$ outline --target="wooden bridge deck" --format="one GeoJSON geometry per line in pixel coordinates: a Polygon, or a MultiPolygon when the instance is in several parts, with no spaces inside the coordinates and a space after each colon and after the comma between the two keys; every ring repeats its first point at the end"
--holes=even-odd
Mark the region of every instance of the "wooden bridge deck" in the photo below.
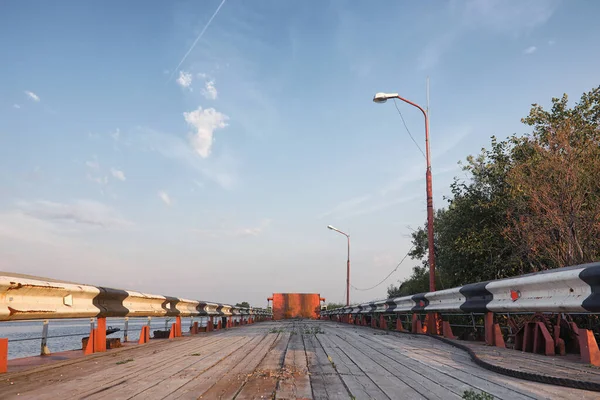
{"type": "Polygon", "coordinates": [[[390,334],[368,328],[322,321],[285,321],[263,323],[173,340],[154,340],[147,345],[127,347],[78,359],[62,361],[0,376],[0,398],[63,399],[268,399],[460,399],[466,390],[485,391],[500,399],[599,399],[598,393],[524,381],[486,371],[475,365],[465,352],[431,338],[408,335],[390,334]]]}

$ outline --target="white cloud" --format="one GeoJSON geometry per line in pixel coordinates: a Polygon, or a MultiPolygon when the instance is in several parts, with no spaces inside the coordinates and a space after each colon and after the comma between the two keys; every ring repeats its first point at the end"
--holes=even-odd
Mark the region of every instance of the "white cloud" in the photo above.
{"type": "Polygon", "coordinates": [[[192,74],[188,72],[182,71],[180,71],[179,76],[177,80],[177,82],[180,86],[184,88],[188,88],[191,86],[192,82],[192,74]]]}
{"type": "Polygon", "coordinates": [[[198,172],[205,178],[216,183],[224,189],[232,189],[235,185],[237,181],[237,173],[238,163],[237,158],[232,156],[226,149],[215,157],[205,158],[198,157],[196,150],[190,146],[188,142],[178,136],[170,135],[144,128],[138,128],[139,134],[133,139],[137,140],[142,148],[147,151],[154,151],[167,158],[178,162],[198,172]]]}
{"type": "Polygon", "coordinates": [[[533,54],[537,49],[537,47],[535,46],[531,46],[522,51],[524,52],[522,53],[529,55],[529,54],[533,54]]]}
{"type": "Polygon", "coordinates": [[[158,194],[159,198],[168,206],[170,206],[172,205],[172,201],[169,195],[164,191],[160,191],[158,194]]]}
{"type": "Polygon", "coordinates": [[[208,99],[214,100],[217,98],[218,94],[217,90],[215,86],[215,81],[213,80],[209,80],[205,82],[205,87],[202,92],[203,96],[208,99]]]}
{"type": "Polygon", "coordinates": [[[111,173],[113,177],[121,181],[125,181],[126,179],[124,172],[120,170],[113,168],[111,168],[111,173]]]}
{"type": "Polygon", "coordinates": [[[24,93],[32,99],[33,101],[37,102],[41,101],[40,100],[39,96],[34,93],[30,91],[25,91],[24,93]]]}
{"type": "Polygon", "coordinates": [[[17,205],[21,212],[27,215],[40,220],[100,227],[105,228],[118,228],[132,225],[132,223],[120,217],[114,210],[102,203],[91,200],[76,200],[69,203],[61,203],[41,200],[32,202],[22,201],[18,202],[17,205]]]}
{"type": "Polygon", "coordinates": [[[15,103],[14,105],[13,103],[13,107],[16,109],[20,109],[22,107],[20,105],[15,103]]]}
{"type": "Polygon", "coordinates": [[[553,40],[549,40],[548,43],[549,46],[553,46],[555,43],[555,41],[553,40]]]}
{"type": "Polygon", "coordinates": [[[86,163],[85,163],[87,167],[92,169],[94,170],[98,170],[100,166],[99,165],[98,161],[95,159],[92,161],[86,161],[86,163]]]}
{"type": "Polygon", "coordinates": [[[213,134],[216,129],[221,129],[227,126],[226,122],[229,118],[224,114],[220,113],[213,108],[203,109],[199,106],[197,110],[190,112],[184,112],[184,119],[191,127],[195,128],[195,133],[191,133],[190,140],[191,144],[194,149],[202,158],[206,158],[210,155],[212,146],[214,141],[213,134]]]}
{"type": "Polygon", "coordinates": [[[118,127],[115,131],[110,134],[110,136],[114,139],[112,140],[118,141],[120,138],[120,130],[118,127]]]}

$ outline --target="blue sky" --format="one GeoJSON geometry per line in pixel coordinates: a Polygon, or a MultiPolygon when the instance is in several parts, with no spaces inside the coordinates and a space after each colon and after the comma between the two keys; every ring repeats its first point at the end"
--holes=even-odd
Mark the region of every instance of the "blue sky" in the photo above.
{"type": "MultiPolygon", "coordinates": [[[[491,134],[502,138],[528,129],[519,122],[533,102],[548,105],[551,98],[566,92],[574,99],[598,84],[600,65],[600,27],[596,22],[600,4],[593,1],[506,1],[492,0],[409,2],[399,1],[204,1],[57,2],[3,1],[0,10],[0,270],[185,297],[230,302],[246,300],[261,306],[272,292],[317,292],[331,301],[342,301],[345,287],[345,237],[325,229],[329,223],[351,234],[353,286],[370,287],[387,275],[410,248],[409,232],[425,222],[425,160],[409,137],[393,104],[377,105],[370,101],[376,91],[396,92],[425,106],[425,77],[430,76],[431,140],[435,207],[442,207],[453,177],[463,175],[456,162],[488,145],[491,134]]],[[[371,291],[351,291],[353,302],[383,297],[386,285],[407,276],[415,262],[406,262],[385,284],[371,291]]],[[[424,147],[423,115],[406,104],[398,104],[415,139],[424,147]]]]}

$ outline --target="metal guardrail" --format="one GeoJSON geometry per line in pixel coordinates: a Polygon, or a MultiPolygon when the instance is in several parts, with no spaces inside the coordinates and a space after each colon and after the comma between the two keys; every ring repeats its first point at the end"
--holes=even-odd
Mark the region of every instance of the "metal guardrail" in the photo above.
{"type": "MultiPolygon", "coordinates": [[[[138,344],[144,344],[150,340],[150,322],[153,317],[174,317],[175,321],[171,326],[165,326],[165,331],[154,331],[156,339],[157,332],[163,337],[175,338],[182,336],[182,317],[200,317],[201,321],[206,318],[206,326],[197,321],[190,324],[190,334],[234,327],[272,318],[272,313],[264,309],[251,307],[247,308],[226,304],[150,294],[134,291],[79,284],[17,274],[0,272],[0,321],[33,320],[45,320],[41,340],[41,355],[50,354],[47,346],[48,332],[48,320],[54,319],[91,318],[89,336],[82,340],[84,354],[89,354],[106,351],[112,339],[107,340],[106,317],[125,317],[124,341],[128,341],[128,317],[148,317],[148,324],[141,328],[138,344]]],[[[0,338],[0,373],[7,372],[8,338],[0,338]]],[[[83,336],[78,334],[71,336],[83,336]]]]}
{"type": "Polygon", "coordinates": [[[494,312],[498,313],[505,312],[517,313],[522,312],[600,312],[600,262],[551,270],[516,277],[472,284],[438,291],[376,301],[331,310],[323,311],[322,315],[350,315],[375,313],[440,312],[472,312],[479,313],[494,312]]]}
{"type": "Polygon", "coordinates": [[[211,316],[253,316],[270,317],[272,314],[266,310],[258,308],[243,308],[221,303],[192,300],[174,297],[149,294],[140,292],[57,281],[38,277],[27,277],[22,275],[0,272],[0,321],[44,319],[126,317],[172,317],[211,316]]]}
{"type": "Polygon", "coordinates": [[[455,327],[462,331],[462,338],[479,337],[478,327],[475,321],[475,314],[480,315],[483,323],[486,344],[499,347],[506,347],[507,340],[517,350],[548,355],[564,355],[567,351],[580,353],[583,362],[600,367],[600,352],[595,334],[600,334],[599,326],[593,327],[598,318],[594,313],[600,313],[600,262],[551,270],[510,278],[471,284],[444,290],[369,302],[321,312],[322,318],[381,329],[387,329],[395,324],[395,330],[402,331],[409,329],[411,333],[442,336],[447,340],[459,339],[451,330],[455,327]],[[471,316],[471,325],[465,321],[452,325],[450,319],[465,313],[471,316]],[[575,316],[587,315],[584,320],[575,316]]]}

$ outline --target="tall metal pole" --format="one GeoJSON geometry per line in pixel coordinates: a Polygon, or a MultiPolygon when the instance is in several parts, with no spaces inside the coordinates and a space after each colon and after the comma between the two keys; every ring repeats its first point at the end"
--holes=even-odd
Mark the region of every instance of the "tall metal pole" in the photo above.
{"type": "Polygon", "coordinates": [[[344,232],[328,224],[327,228],[331,230],[335,231],[347,237],[348,248],[347,257],[347,272],[346,293],[346,306],[349,306],[349,302],[350,280],[350,236],[344,232]]]}
{"type": "Polygon", "coordinates": [[[346,306],[349,306],[349,301],[350,281],[350,238],[347,234],[348,247],[347,266],[347,279],[346,298],[346,306]]]}
{"type": "Polygon", "coordinates": [[[434,241],[434,228],[433,226],[434,220],[432,185],[431,160],[430,154],[429,123],[428,113],[422,107],[415,103],[399,96],[393,96],[419,109],[422,113],[425,119],[425,131],[426,153],[426,162],[427,166],[426,173],[426,185],[427,207],[428,255],[429,271],[429,284],[430,292],[435,292],[435,264],[434,241]]]}
{"type": "Polygon", "coordinates": [[[427,108],[425,116],[426,134],[426,140],[427,170],[426,174],[427,188],[427,200],[428,222],[428,238],[429,256],[430,278],[430,292],[435,291],[435,265],[434,232],[434,217],[432,193],[432,180],[429,138],[429,117],[430,113],[429,96],[429,75],[427,78],[427,108]]]}
{"type": "Polygon", "coordinates": [[[435,269],[434,236],[434,225],[433,227],[434,219],[433,203],[432,186],[432,178],[430,154],[429,125],[429,119],[427,114],[425,113],[426,147],[426,157],[427,167],[426,176],[427,198],[427,210],[428,232],[429,267],[429,282],[430,292],[435,292],[435,269]]]}

